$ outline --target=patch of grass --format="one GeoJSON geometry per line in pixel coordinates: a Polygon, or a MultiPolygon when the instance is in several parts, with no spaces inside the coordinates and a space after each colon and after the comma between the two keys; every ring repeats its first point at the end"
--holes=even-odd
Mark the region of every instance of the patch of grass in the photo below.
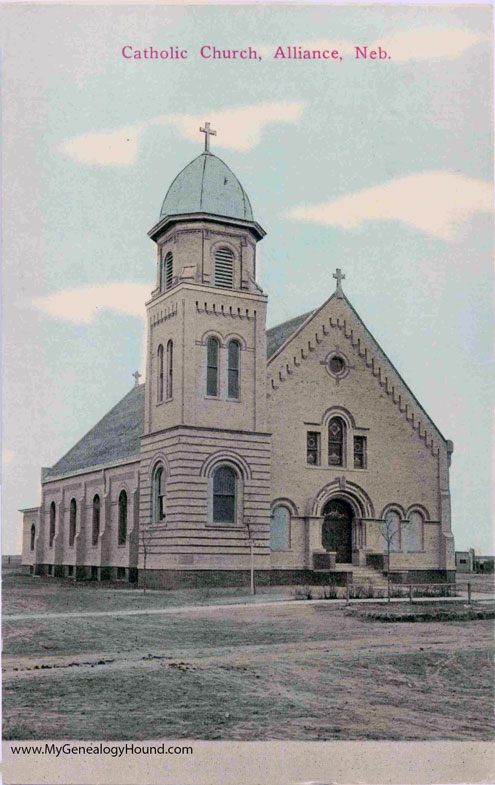
{"type": "Polygon", "coordinates": [[[297,600],[310,600],[314,598],[314,588],[310,586],[302,586],[300,587],[296,587],[294,591],[294,598],[297,600]]]}
{"type": "Polygon", "coordinates": [[[345,614],[371,621],[386,622],[432,622],[455,621],[466,622],[481,619],[495,619],[495,606],[487,607],[467,607],[462,603],[445,605],[433,604],[422,604],[416,603],[412,605],[397,605],[357,607],[346,608],[345,614]]]}

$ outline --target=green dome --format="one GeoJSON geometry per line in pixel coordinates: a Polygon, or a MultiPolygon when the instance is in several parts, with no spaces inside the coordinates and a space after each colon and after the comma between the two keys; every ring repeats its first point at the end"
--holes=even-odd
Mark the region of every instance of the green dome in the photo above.
{"type": "Polygon", "coordinates": [[[209,152],[204,152],[190,163],[179,173],[170,186],[164,200],[161,210],[160,217],[164,216],[193,213],[206,213],[249,221],[253,221],[253,213],[248,197],[238,179],[223,161],[209,152]]]}

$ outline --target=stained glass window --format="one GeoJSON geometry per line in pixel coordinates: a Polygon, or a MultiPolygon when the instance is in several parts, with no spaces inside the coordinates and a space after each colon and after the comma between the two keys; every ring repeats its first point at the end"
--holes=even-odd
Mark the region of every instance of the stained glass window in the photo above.
{"type": "Polygon", "coordinates": [[[307,432],[307,463],[311,465],[320,465],[320,434],[317,432],[307,432]]]}
{"type": "Polygon", "coordinates": [[[389,511],[385,518],[385,522],[381,524],[383,543],[383,552],[387,554],[389,545],[390,545],[390,553],[398,552],[401,550],[400,531],[400,517],[397,511],[389,511]]]}
{"type": "Polygon", "coordinates": [[[354,436],[354,467],[363,469],[366,468],[367,463],[366,446],[366,437],[362,436],[354,436]]]}
{"type": "Polygon", "coordinates": [[[34,549],[35,541],[35,537],[36,531],[34,523],[31,527],[30,538],[30,550],[33,551],[34,549]]]}
{"type": "Polygon", "coordinates": [[[55,503],[53,501],[50,506],[50,520],[49,543],[50,548],[53,544],[55,535],[56,513],[55,503]]]}
{"type": "Polygon", "coordinates": [[[212,396],[218,396],[218,370],[219,348],[219,343],[216,338],[210,337],[207,342],[207,395],[212,396]]]}
{"type": "Polygon", "coordinates": [[[167,344],[167,399],[171,399],[173,392],[173,343],[170,339],[167,344]]]}
{"type": "Polygon", "coordinates": [[[236,497],[236,475],[234,470],[228,466],[222,466],[215,470],[213,481],[213,522],[235,523],[236,497]]]}
{"type": "Polygon", "coordinates": [[[229,341],[228,350],[228,397],[238,399],[240,394],[239,376],[240,366],[240,343],[236,340],[229,341]]]}
{"type": "Polygon", "coordinates": [[[272,551],[284,551],[290,549],[290,511],[284,506],[277,506],[273,511],[271,520],[270,543],[270,547],[272,551]]]}
{"type": "Polygon", "coordinates": [[[69,546],[73,546],[75,538],[76,530],[76,521],[77,507],[75,499],[73,498],[70,503],[69,522],[69,546]]]}
{"type": "Polygon", "coordinates": [[[98,494],[96,494],[93,499],[93,510],[92,533],[92,542],[93,546],[97,546],[98,542],[100,530],[100,515],[101,507],[100,498],[98,494]]]}
{"type": "Polygon", "coordinates": [[[345,362],[341,357],[337,356],[333,356],[330,360],[329,365],[330,369],[333,374],[338,375],[344,371],[345,367],[345,362]]]}
{"type": "Polygon", "coordinates": [[[119,516],[118,525],[118,544],[121,545],[125,544],[127,536],[127,495],[124,489],[119,493],[118,508],[118,512],[119,516]]]}
{"type": "Polygon", "coordinates": [[[160,402],[163,400],[164,382],[164,353],[163,346],[160,344],[157,351],[157,361],[158,365],[157,372],[157,401],[160,402]]]}
{"type": "Polygon", "coordinates": [[[345,429],[345,425],[343,421],[340,417],[335,417],[330,420],[328,432],[328,459],[329,465],[336,466],[344,466],[344,451],[345,429]]]}
{"type": "Polygon", "coordinates": [[[160,463],[154,470],[152,482],[152,522],[157,523],[165,518],[165,500],[164,477],[164,472],[163,467],[160,463]]]}
{"type": "Polygon", "coordinates": [[[408,551],[413,552],[417,552],[423,550],[423,518],[421,514],[415,511],[409,515],[409,524],[407,524],[407,528],[404,532],[404,539],[408,544],[408,551]]]}

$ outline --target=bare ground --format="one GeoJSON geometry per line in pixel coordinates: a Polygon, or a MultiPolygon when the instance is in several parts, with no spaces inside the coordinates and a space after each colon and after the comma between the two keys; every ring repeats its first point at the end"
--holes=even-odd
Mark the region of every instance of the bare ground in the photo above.
{"type": "MultiPolygon", "coordinates": [[[[493,701],[493,622],[487,621],[376,624],[346,615],[342,606],[296,603],[267,606],[184,609],[182,614],[125,616],[50,618],[4,621],[4,738],[106,739],[183,738],[235,740],[290,739],[294,740],[377,739],[400,740],[492,740],[494,736],[493,701]]],[[[98,609],[108,591],[67,589],[52,582],[48,588],[55,603],[38,595],[38,609],[56,610],[72,596],[71,608],[89,609],[92,596],[98,609]]],[[[25,609],[33,610],[32,584],[15,585],[15,605],[7,610],[18,613],[21,593],[25,609]]],[[[156,598],[167,595],[148,595],[149,607],[156,607],[156,598]]],[[[119,609],[125,592],[116,592],[119,609]]]]}

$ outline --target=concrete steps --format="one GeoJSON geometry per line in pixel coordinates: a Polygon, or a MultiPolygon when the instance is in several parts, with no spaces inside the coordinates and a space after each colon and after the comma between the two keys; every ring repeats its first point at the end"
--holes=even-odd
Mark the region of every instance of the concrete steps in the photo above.
{"type": "Polygon", "coordinates": [[[354,585],[371,585],[378,588],[387,588],[387,580],[383,573],[379,572],[371,567],[365,566],[357,566],[352,564],[338,563],[333,571],[334,572],[352,572],[354,585]]]}

